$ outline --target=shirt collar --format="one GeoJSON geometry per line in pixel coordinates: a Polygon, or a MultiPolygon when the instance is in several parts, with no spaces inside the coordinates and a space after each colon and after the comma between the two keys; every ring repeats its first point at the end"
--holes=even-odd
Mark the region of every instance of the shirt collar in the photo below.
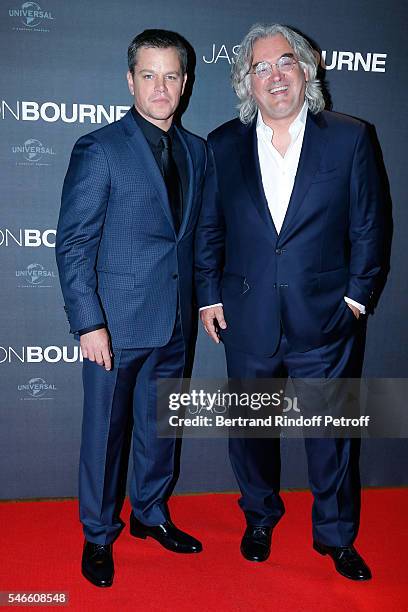
{"type": "Polygon", "coordinates": [[[151,145],[158,147],[160,146],[160,140],[162,136],[167,134],[170,138],[171,141],[173,141],[175,134],[175,129],[173,124],[167,132],[163,130],[141,116],[134,106],[132,106],[131,111],[134,119],[145,137],[151,145]]]}
{"type": "MultiPolygon", "coordinates": [[[[291,136],[291,140],[294,141],[300,133],[306,122],[308,107],[306,99],[299,113],[289,127],[289,132],[291,136]]],[[[256,128],[258,133],[263,134],[267,138],[269,142],[272,140],[273,134],[273,129],[264,123],[260,110],[258,110],[257,117],[257,123],[256,128]]]]}

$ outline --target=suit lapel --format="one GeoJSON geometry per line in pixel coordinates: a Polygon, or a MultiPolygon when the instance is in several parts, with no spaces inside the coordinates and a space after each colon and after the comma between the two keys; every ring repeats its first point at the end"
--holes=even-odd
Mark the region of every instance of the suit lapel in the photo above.
{"type": "Polygon", "coordinates": [[[307,117],[303,142],[298,167],[292,192],[288,207],[280,233],[280,238],[289,227],[303,202],[315,174],[320,164],[326,142],[326,138],[325,131],[326,123],[322,115],[312,115],[309,110],[307,117]]]}
{"type": "Polygon", "coordinates": [[[122,119],[123,124],[126,133],[127,143],[134,154],[142,165],[157,191],[164,213],[172,227],[174,232],[173,219],[166,187],[162,175],[151,150],[142,132],[133,117],[130,110],[122,119]]]}
{"type": "Polygon", "coordinates": [[[239,140],[240,158],[243,174],[245,182],[254,204],[272,236],[276,239],[277,233],[269,209],[262,183],[262,179],[259,162],[256,132],[256,120],[248,127],[240,126],[241,132],[239,140]]]}

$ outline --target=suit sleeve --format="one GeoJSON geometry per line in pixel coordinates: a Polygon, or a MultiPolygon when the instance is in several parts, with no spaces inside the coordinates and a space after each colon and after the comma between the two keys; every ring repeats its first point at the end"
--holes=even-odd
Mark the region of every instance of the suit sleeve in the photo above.
{"type": "Polygon", "coordinates": [[[72,332],[106,323],[97,292],[96,261],[106,213],[110,190],[110,175],[109,168],[104,150],[91,134],[80,139],[73,149],[68,170],[64,182],[56,242],[56,256],[66,311],[72,332]]]}
{"type": "Polygon", "coordinates": [[[210,145],[208,145],[208,159],[205,178],[201,211],[196,231],[195,254],[195,278],[198,306],[201,307],[221,302],[221,293],[220,282],[224,265],[225,224],[220,202],[218,187],[217,172],[214,153],[210,145]]]}
{"type": "Polygon", "coordinates": [[[374,152],[366,126],[362,124],[360,134],[357,140],[352,163],[350,183],[350,211],[349,230],[350,252],[349,282],[345,295],[358,303],[366,305],[371,297],[382,262],[382,242],[384,210],[384,196],[374,152]]]}

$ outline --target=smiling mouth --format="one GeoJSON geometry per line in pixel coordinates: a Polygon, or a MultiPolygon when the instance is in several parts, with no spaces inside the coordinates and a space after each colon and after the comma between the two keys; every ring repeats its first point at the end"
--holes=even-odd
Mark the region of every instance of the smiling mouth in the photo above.
{"type": "Polygon", "coordinates": [[[288,86],[282,86],[284,85],[278,87],[274,87],[268,90],[270,94],[280,94],[286,92],[288,88],[288,86]]]}

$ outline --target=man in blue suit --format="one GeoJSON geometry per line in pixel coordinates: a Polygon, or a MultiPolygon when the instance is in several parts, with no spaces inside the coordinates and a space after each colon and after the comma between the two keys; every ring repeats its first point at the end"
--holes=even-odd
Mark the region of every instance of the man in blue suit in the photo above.
{"type": "Polygon", "coordinates": [[[174,483],[175,438],[158,438],[156,427],[156,381],[161,378],[182,379],[192,322],[193,235],[201,203],[201,189],[206,163],[206,149],[203,141],[173,124],[173,118],[184,90],[187,77],[187,46],[178,34],[164,30],[147,30],[134,38],[128,49],[128,85],[135,104],[121,120],[80,138],[74,147],[64,184],[57,236],[56,253],[65,305],[72,332],[79,335],[84,361],[83,371],[84,405],[79,484],[80,515],[85,535],[82,568],[83,575],[97,586],[111,586],[114,573],[112,543],[124,527],[119,516],[123,490],[123,467],[127,462],[128,449],[126,431],[133,415],[133,473],[131,481],[131,502],[130,533],[139,538],[153,537],[168,550],[183,553],[201,552],[201,543],[175,527],[168,514],[166,500],[174,483]]]}
{"type": "MultiPolygon", "coordinates": [[[[358,331],[380,269],[381,193],[374,156],[364,123],[326,110],[317,75],[317,60],[309,43],[295,31],[277,24],[270,26],[254,26],[244,38],[233,69],[233,84],[240,101],[240,117],[221,126],[209,135],[209,158],[202,210],[197,230],[196,263],[197,291],[203,326],[214,342],[224,341],[229,377],[238,379],[284,377],[322,379],[359,377],[361,366],[356,350],[358,331]]],[[[333,559],[337,570],[348,579],[367,580],[372,574],[353,545],[359,522],[359,491],[358,468],[351,439],[311,438],[305,439],[310,485],[314,496],[313,515],[314,550],[333,559]]],[[[240,505],[248,522],[240,548],[245,559],[262,562],[269,557],[272,530],[285,511],[279,493],[280,460],[278,439],[238,439],[230,437],[230,459],[242,493],[240,505]]]]}

